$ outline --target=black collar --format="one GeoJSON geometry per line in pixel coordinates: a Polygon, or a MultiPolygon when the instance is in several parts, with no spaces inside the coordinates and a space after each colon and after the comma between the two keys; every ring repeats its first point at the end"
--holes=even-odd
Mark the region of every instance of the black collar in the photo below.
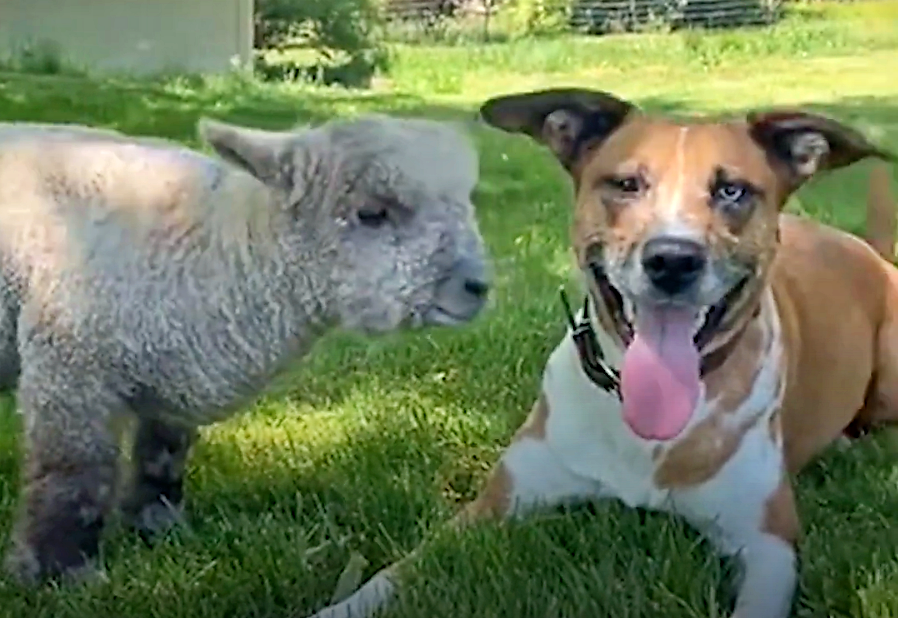
{"type": "MultiPolygon", "coordinates": [[[[582,314],[579,321],[575,318],[566,294],[562,286],[559,290],[560,297],[584,373],[595,385],[607,392],[612,392],[621,400],[619,371],[612,367],[605,361],[604,354],[589,315],[589,294],[585,296],[582,314]]],[[[700,372],[703,377],[720,366],[741,338],[746,328],[741,328],[740,332],[716,350],[702,358],[700,372]]],[[[755,311],[754,316],[761,310],[759,306],[755,311]]]]}
{"type": "Polygon", "coordinates": [[[562,286],[559,291],[563,308],[565,312],[583,371],[594,384],[607,392],[613,392],[620,400],[620,379],[619,372],[605,362],[604,354],[589,316],[589,294],[585,296],[582,314],[579,321],[575,318],[566,294],[562,286]]]}

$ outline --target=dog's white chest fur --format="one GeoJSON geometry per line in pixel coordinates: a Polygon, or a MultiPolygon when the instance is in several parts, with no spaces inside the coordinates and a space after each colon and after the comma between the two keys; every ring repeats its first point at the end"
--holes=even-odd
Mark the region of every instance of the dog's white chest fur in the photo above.
{"type": "MultiPolygon", "coordinates": [[[[675,512],[685,517],[716,541],[720,549],[728,553],[738,550],[741,528],[758,529],[762,516],[763,498],[775,490],[781,477],[783,463],[780,440],[773,440],[768,424],[770,417],[781,405],[784,381],[780,373],[782,350],[780,326],[772,296],[768,293],[763,301],[769,327],[765,335],[770,343],[754,382],[743,401],[735,410],[719,415],[721,423],[736,429],[745,425],[738,447],[709,479],[685,488],[665,489],[656,484],[655,473],[666,453],[687,437],[696,426],[715,412],[715,401],[706,400],[704,388],[694,416],[678,438],[667,443],[645,440],[635,435],[623,420],[620,401],[591,382],[581,368],[575,345],[569,333],[553,351],[544,371],[542,386],[549,412],[546,424],[546,443],[561,465],[573,475],[596,483],[598,496],[618,498],[628,505],[675,512]],[[727,521],[726,534],[714,523],[721,518],[727,521]]],[[[597,334],[611,364],[620,366],[620,353],[602,331],[597,334]]]]}
{"type": "MultiPolygon", "coordinates": [[[[630,506],[660,507],[668,493],[655,487],[652,480],[655,465],[652,458],[653,443],[638,438],[623,421],[620,403],[615,394],[603,390],[591,382],[581,369],[573,338],[568,334],[551,354],[543,374],[542,388],[549,410],[546,426],[546,441],[566,469],[578,475],[600,483],[604,489],[630,506]]],[[[603,340],[604,350],[610,350],[603,340]]]]}

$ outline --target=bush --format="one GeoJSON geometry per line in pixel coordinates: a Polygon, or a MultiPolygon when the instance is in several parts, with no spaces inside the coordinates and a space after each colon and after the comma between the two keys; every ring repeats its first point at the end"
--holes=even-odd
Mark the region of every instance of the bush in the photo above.
{"type": "Polygon", "coordinates": [[[30,41],[16,46],[8,57],[0,59],[0,70],[34,74],[53,75],[83,75],[87,72],[83,68],[76,66],[67,60],[58,44],[48,40],[30,41]]]}
{"type": "Polygon", "coordinates": [[[539,35],[559,33],[567,30],[571,16],[572,0],[514,0],[503,7],[509,30],[515,35],[539,35]]]}
{"type": "Polygon", "coordinates": [[[331,76],[333,81],[349,86],[366,84],[377,70],[386,67],[386,53],[381,43],[380,14],[372,0],[255,0],[255,45],[262,53],[256,65],[265,76],[304,76],[327,81],[327,76],[331,76]],[[311,62],[286,62],[282,67],[270,66],[265,52],[300,47],[316,52],[310,56],[311,62]]]}

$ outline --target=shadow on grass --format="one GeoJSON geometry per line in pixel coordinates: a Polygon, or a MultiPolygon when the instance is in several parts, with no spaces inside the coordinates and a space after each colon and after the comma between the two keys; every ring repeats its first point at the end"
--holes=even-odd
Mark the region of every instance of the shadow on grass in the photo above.
{"type": "MultiPolygon", "coordinates": [[[[464,331],[433,335],[443,347],[407,337],[380,346],[334,339],[333,344],[345,346],[340,361],[324,370],[320,365],[299,377],[288,399],[324,410],[367,388],[382,392],[412,389],[437,409],[452,407],[474,416],[498,418],[496,449],[485,450],[485,459],[491,462],[525,414],[537,388],[543,362],[562,332],[561,313],[554,309],[554,291],[566,278],[544,268],[545,254],[519,265],[522,271],[507,275],[505,307],[464,331]],[[493,351],[486,359],[477,350],[499,350],[512,344],[507,356],[493,351]],[[448,380],[428,381],[426,376],[437,373],[451,376],[448,380]],[[396,356],[407,358],[407,362],[395,362],[396,356]],[[516,320],[504,319],[514,311],[516,320]],[[511,397],[498,390],[518,393],[511,397]]],[[[848,452],[829,451],[799,477],[799,500],[806,532],[803,542],[802,593],[796,614],[800,616],[836,615],[873,616],[873,607],[898,608],[887,589],[895,583],[893,558],[898,552],[898,535],[892,526],[884,526],[898,507],[898,492],[894,481],[895,455],[880,439],[861,443],[848,452]]],[[[403,499],[404,516],[394,521],[381,518],[383,532],[379,542],[368,537],[359,547],[378,555],[375,545],[385,539],[410,549],[424,527],[421,521],[434,521],[432,503],[421,492],[471,499],[486,467],[463,457],[464,448],[447,448],[440,438],[440,423],[414,437],[417,448],[406,452],[386,469],[384,492],[388,505],[403,499]],[[395,473],[399,469],[405,480],[397,488],[395,473]]],[[[862,164],[817,179],[799,192],[803,212],[857,234],[863,230],[868,165],[862,164]]],[[[804,106],[862,128],[874,128],[876,142],[898,151],[898,99],[847,98],[834,104],[804,106]]],[[[359,518],[343,519],[347,532],[364,528],[366,518],[383,510],[379,499],[361,487],[343,497],[330,486],[315,488],[314,475],[297,482],[330,509],[357,513],[359,518]]],[[[387,446],[396,442],[395,419],[366,432],[366,438],[352,445],[359,463],[376,460],[387,446]]],[[[502,152],[510,159],[508,166],[534,171],[523,163],[539,155],[539,149],[520,138],[495,136],[483,144],[484,151],[502,152]]],[[[546,245],[559,252],[566,243],[564,216],[555,213],[532,233],[551,240],[546,245]]],[[[497,235],[515,239],[534,225],[527,218],[506,217],[500,228],[486,230],[494,246],[503,244],[497,235]]],[[[598,515],[612,513],[662,530],[670,518],[656,515],[643,518],[604,507],[588,509],[598,515]]],[[[645,107],[672,112],[687,111],[671,101],[652,101],[645,107]]],[[[484,153],[485,178],[499,173],[484,153]]],[[[566,183],[559,170],[552,181],[560,192],[566,183]]],[[[552,205],[563,210],[569,206],[562,198],[552,205]]],[[[538,191],[522,207],[541,199],[538,191]]],[[[411,427],[421,421],[417,417],[405,419],[411,427]]],[[[558,540],[563,547],[572,540],[563,535],[558,540]]],[[[396,557],[387,552],[383,563],[396,557]]],[[[509,256],[498,250],[499,261],[509,256]]]]}
{"type": "MultiPolygon", "coordinates": [[[[555,292],[567,279],[556,258],[566,252],[570,189],[564,175],[543,150],[523,138],[485,130],[478,135],[484,172],[478,198],[483,231],[500,267],[496,307],[466,329],[388,337],[371,343],[338,333],[321,342],[308,362],[287,380],[287,393],[270,398],[244,420],[231,423],[199,445],[191,475],[191,518],[198,533],[224,519],[223,511],[260,515],[276,508],[303,525],[323,521],[322,536],[347,536],[378,568],[415,544],[427,528],[446,517],[454,502],[472,499],[485,472],[525,414],[536,392],[543,363],[564,330],[555,292]],[[291,442],[289,436],[269,443],[263,430],[242,428],[276,422],[286,407],[319,412],[347,404],[358,412],[314,446],[291,442]],[[532,162],[540,156],[545,160],[541,170],[532,162]],[[285,496],[299,496],[287,507],[285,496]]],[[[161,135],[193,144],[196,118],[208,114],[256,126],[280,128],[300,122],[316,122],[361,109],[470,119],[473,108],[431,105],[417,97],[396,94],[350,95],[226,83],[199,88],[188,83],[137,84],[76,79],[9,76],[0,79],[0,119],[87,123],[139,134],[161,135]]],[[[885,450],[869,444],[845,453],[829,453],[800,477],[799,496],[807,528],[801,615],[823,615],[833,610],[854,616],[858,585],[876,586],[875,576],[898,552],[898,532],[884,523],[898,510],[898,493],[893,483],[894,460],[885,450]],[[832,543],[837,530],[839,547],[832,543]]],[[[806,213],[854,232],[862,230],[866,176],[863,165],[812,182],[799,193],[806,213]]],[[[833,104],[807,106],[853,124],[873,125],[883,133],[879,142],[898,150],[898,99],[847,98],[833,104]]],[[[5,531],[12,513],[18,422],[7,410],[0,415],[0,507],[5,531]]],[[[319,566],[331,579],[316,576],[305,594],[315,604],[324,599],[345,555],[335,551],[319,566]]],[[[577,511],[581,522],[604,515],[626,518],[635,528],[643,523],[639,515],[604,506],[577,511]]],[[[689,111],[676,100],[656,99],[640,101],[649,111],[672,113],[689,111]]],[[[576,546],[578,531],[559,527],[552,536],[562,546],[576,546]]],[[[644,523],[657,531],[665,517],[649,516],[644,523]]],[[[328,426],[323,414],[312,414],[307,424],[328,426]]],[[[646,545],[660,550],[662,543],[647,536],[646,545]]]]}

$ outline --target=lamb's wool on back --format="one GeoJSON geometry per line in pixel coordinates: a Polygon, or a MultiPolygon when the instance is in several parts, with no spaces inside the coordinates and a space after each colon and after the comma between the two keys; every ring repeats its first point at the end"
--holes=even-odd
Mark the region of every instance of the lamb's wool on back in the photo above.
{"type": "Polygon", "coordinates": [[[168,244],[191,237],[240,242],[264,230],[268,223],[270,195],[263,185],[250,175],[213,158],[170,143],[108,138],[102,133],[24,131],[13,137],[0,130],[0,213],[5,223],[0,229],[0,240],[8,249],[45,240],[52,254],[65,246],[68,259],[76,260],[86,252],[153,250],[155,245],[168,244]]]}
{"type": "MultiPolygon", "coordinates": [[[[193,236],[211,243],[240,244],[262,239],[271,232],[273,208],[271,191],[246,172],[221,160],[162,139],[133,137],[112,131],[69,125],[0,124],[0,208],[5,224],[0,232],[0,243],[33,242],[52,227],[65,227],[65,244],[72,252],[88,247],[95,252],[108,245],[110,251],[118,251],[122,242],[132,251],[145,243],[158,245],[193,236]]],[[[283,136],[292,138],[300,160],[292,162],[301,176],[327,169],[342,175],[362,174],[364,169],[371,193],[394,193],[401,202],[413,204],[424,194],[467,197],[478,178],[478,155],[464,135],[449,123],[371,115],[349,122],[334,122],[312,129],[298,129],[283,136]],[[378,171],[372,178],[372,166],[378,171]]],[[[339,191],[314,204],[318,211],[339,215],[339,191]]],[[[57,248],[63,239],[58,237],[52,241],[57,248]]]]}
{"type": "MultiPolygon", "coordinates": [[[[27,292],[30,306],[81,334],[106,356],[129,355],[132,373],[157,390],[172,389],[197,408],[224,409],[237,397],[235,389],[249,392],[276,370],[279,358],[304,348],[310,328],[339,319],[360,268],[358,302],[397,298],[388,310],[404,313],[430,299],[432,282],[440,281],[457,256],[450,242],[444,267],[418,265],[434,258],[440,238],[457,234],[469,243],[470,195],[477,178],[477,153],[460,133],[439,122],[372,117],[285,132],[244,132],[241,138],[261,143],[259,154],[285,178],[264,182],[236,164],[164,141],[152,143],[88,129],[0,128],[0,258],[9,288],[27,292]],[[402,240],[405,253],[382,252],[372,236],[362,233],[349,242],[337,238],[347,227],[346,206],[392,196],[404,206],[422,211],[402,240]],[[160,374],[156,356],[142,356],[148,341],[168,359],[166,374],[160,374]],[[353,262],[353,252],[368,242],[371,257],[353,262]],[[227,342],[221,333],[220,319],[235,326],[227,342]],[[392,277],[393,284],[370,285],[381,277],[392,277]],[[400,295],[422,290],[420,299],[400,295]]],[[[216,151],[230,155],[220,142],[216,151]]]]}
{"type": "MultiPolygon", "coordinates": [[[[26,122],[0,122],[0,143],[7,142],[17,139],[32,137],[60,137],[64,139],[70,139],[74,136],[81,136],[93,139],[104,139],[118,141],[134,141],[132,137],[111,129],[98,128],[75,124],[59,123],[54,124],[48,123],[26,122]]],[[[145,138],[164,142],[158,138],[145,138]]]]}

